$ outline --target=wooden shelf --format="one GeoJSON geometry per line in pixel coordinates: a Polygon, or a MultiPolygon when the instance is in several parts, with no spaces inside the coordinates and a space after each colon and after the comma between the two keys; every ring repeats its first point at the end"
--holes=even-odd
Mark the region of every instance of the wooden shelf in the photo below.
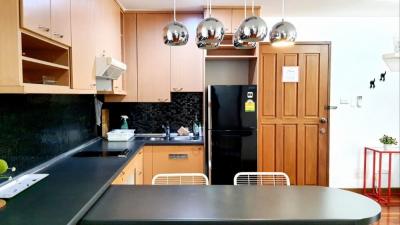
{"type": "Polygon", "coordinates": [[[58,69],[69,70],[69,67],[67,66],[61,65],[54,63],[47,62],[42,60],[32,58],[24,56],[22,56],[22,61],[26,63],[24,63],[24,68],[31,69],[42,69],[45,67],[52,69],[58,69]]]}
{"type": "Polygon", "coordinates": [[[257,59],[257,56],[251,55],[209,55],[205,57],[207,61],[208,60],[217,60],[234,59],[238,60],[253,59],[257,59]]]}

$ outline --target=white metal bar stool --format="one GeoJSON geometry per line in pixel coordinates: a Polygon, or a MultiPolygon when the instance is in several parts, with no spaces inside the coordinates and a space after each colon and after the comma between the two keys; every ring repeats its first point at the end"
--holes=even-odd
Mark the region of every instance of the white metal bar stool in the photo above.
{"type": "Polygon", "coordinates": [[[171,173],[167,174],[158,174],[152,178],[152,185],[209,185],[209,183],[208,179],[204,174],[200,173],[171,173]]]}
{"type": "Polygon", "coordinates": [[[290,180],[287,174],[282,172],[240,172],[235,175],[234,180],[234,185],[251,185],[282,186],[290,186],[290,180]]]}

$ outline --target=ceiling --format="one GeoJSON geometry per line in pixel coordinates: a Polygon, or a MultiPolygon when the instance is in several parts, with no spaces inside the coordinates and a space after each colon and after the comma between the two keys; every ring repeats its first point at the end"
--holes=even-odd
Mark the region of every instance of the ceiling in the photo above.
{"type": "MultiPolygon", "coordinates": [[[[293,17],[388,17],[399,16],[399,0],[286,0],[285,3],[286,7],[285,11],[286,16],[293,17]]],[[[117,0],[125,10],[147,10],[151,11],[162,10],[171,10],[173,6],[173,0],[117,0]]],[[[280,16],[281,8],[281,0],[255,0],[255,5],[259,5],[262,6],[262,12],[263,16],[273,17],[280,16]]],[[[206,4],[208,0],[176,0],[177,9],[183,11],[197,11],[202,9],[206,4]]],[[[212,0],[212,5],[226,5],[230,6],[234,5],[239,6],[243,5],[244,0],[212,0]]],[[[247,0],[248,4],[252,4],[250,0],[247,0]]]]}

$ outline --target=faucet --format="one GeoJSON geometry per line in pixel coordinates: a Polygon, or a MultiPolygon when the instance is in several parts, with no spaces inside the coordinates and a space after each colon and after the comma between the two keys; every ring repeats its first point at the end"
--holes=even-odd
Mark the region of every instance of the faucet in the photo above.
{"type": "Polygon", "coordinates": [[[169,139],[170,139],[170,128],[169,123],[166,123],[166,125],[162,125],[162,129],[163,128],[166,135],[166,138],[169,139]]]}

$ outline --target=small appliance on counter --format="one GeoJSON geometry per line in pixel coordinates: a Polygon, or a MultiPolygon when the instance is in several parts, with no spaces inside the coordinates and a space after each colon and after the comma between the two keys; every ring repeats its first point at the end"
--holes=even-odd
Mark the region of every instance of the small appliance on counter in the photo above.
{"type": "Polygon", "coordinates": [[[107,140],[110,141],[128,141],[134,137],[135,135],[135,129],[116,129],[107,133],[107,140]]]}

